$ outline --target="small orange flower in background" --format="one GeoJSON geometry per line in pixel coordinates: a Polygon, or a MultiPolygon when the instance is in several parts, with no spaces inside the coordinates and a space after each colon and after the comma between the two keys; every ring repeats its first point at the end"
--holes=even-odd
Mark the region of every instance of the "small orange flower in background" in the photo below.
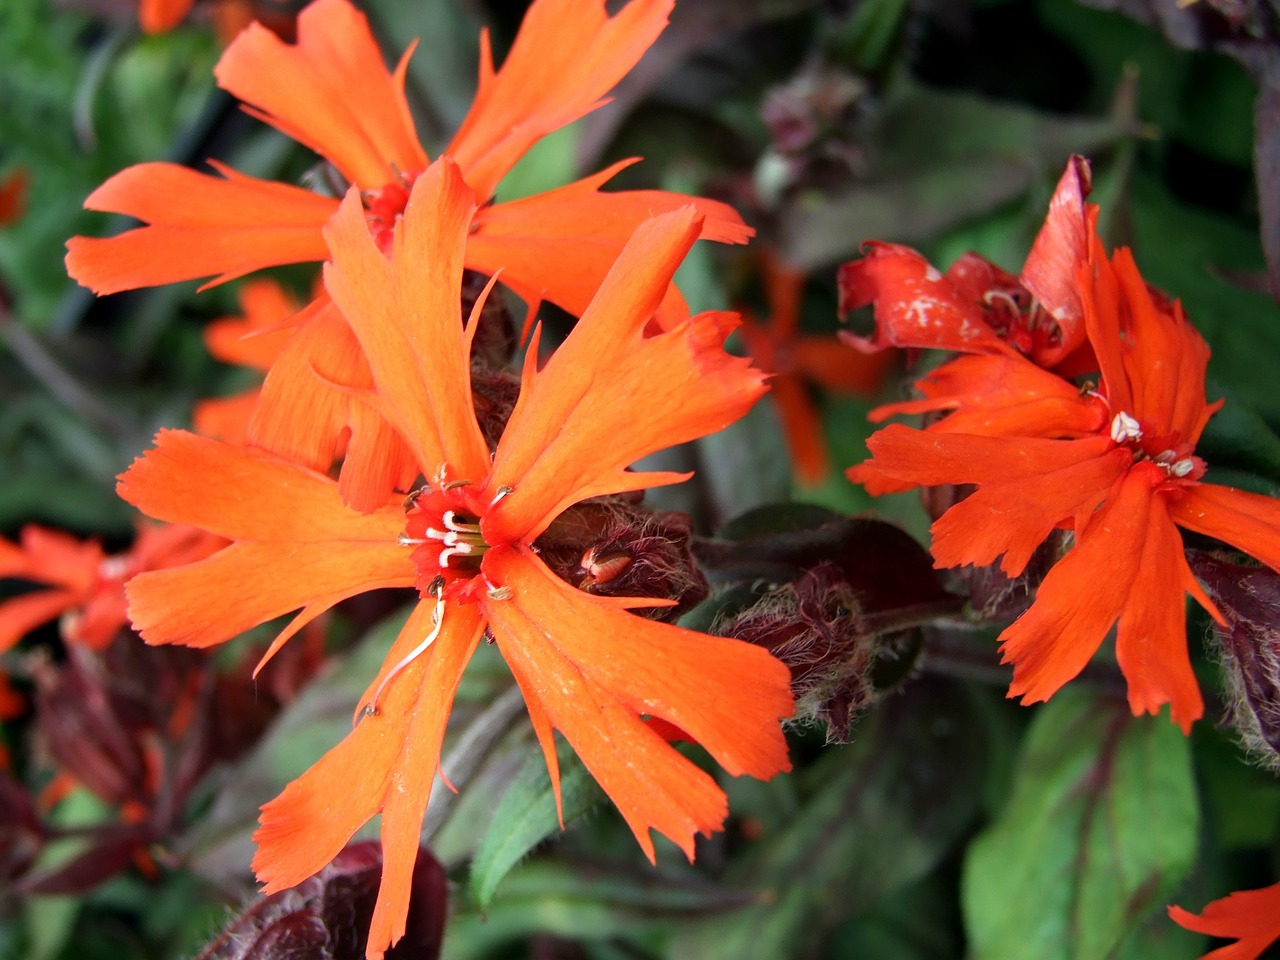
{"type": "Polygon", "coordinates": [[[403,932],[420,830],[449,713],[463,669],[482,637],[493,637],[515,676],[558,792],[554,730],[559,729],[620,810],[650,859],[654,828],[693,856],[693,837],[722,827],[727,801],[716,783],[643,722],[646,715],[675,726],[706,748],[728,772],[767,778],[790,767],[779,720],[792,712],[788,669],[759,648],[641,618],[626,611],[657,601],[593,596],[557,578],[539,559],[536,539],[563,510],[586,498],[677,482],[682,474],[627,472],[625,466],[654,451],[716,431],[746,412],[764,391],[760,373],[722,349],[734,315],[701,313],[651,337],[643,334],[682,258],[703,230],[697,212],[690,207],[653,220],[636,231],[571,335],[539,371],[535,336],[523,373],[520,398],[492,457],[474,416],[468,356],[476,322],[458,323],[462,275],[476,198],[447,157],[418,176],[389,245],[371,237],[357,191],[350,192],[326,234],[334,257],[325,282],[367,356],[383,412],[408,443],[427,483],[403,505],[398,497],[364,516],[343,505],[334,480],[288,461],[171,430],[121,478],[120,495],[153,516],[202,525],[235,541],[201,564],[139,576],[129,585],[130,615],[148,642],[209,646],[273,617],[301,608],[267,656],[304,623],[343,598],[379,587],[415,587],[421,598],[360,704],[362,718],[350,735],[263,809],[255,869],[270,893],[294,885],[321,869],[363,824],[381,811],[385,865],[369,941],[369,957],[378,958],[403,932]]]}
{"type": "Polygon", "coordinates": [[[762,323],[745,316],[739,332],[752,358],[764,372],[771,374],[770,395],[775,404],[793,464],[801,482],[812,485],[822,482],[831,466],[823,434],[821,414],[810,394],[810,383],[834,394],[872,395],[880,388],[894,357],[889,353],[866,354],[830,336],[801,333],[800,316],[806,273],[781,262],[774,254],[765,254],[762,267],[769,317],[762,323]]]}
{"type": "Polygon", "coordinates": [[[1017,354],[961,358],[935,372],[934,380],[946,382],[953,366],[983,362],[992,373],[988,388],[1001,411],[987,428],[980,381],[967,382],[979,399],[955,398],[956,412],[964,427],[923,431],[894,424],[870,437],[871,460],[848,473],[874,490],[900,485],[975,484],[978,490],[949,509],[932,527],[934,557],[938,567],[999,564],[1009,577],[1020,575],[1038,546],[1057,528],[1073,531],[1075,543],[1045,576],[1032,606],[1000,635],[1004,661],[1015,665],[1009,694],[1030,702],[1045,700],[1079,673],[1117,623],[1116,651],[1134,713],[1155,712],[1169,702],[1173,719],[1186,732],[1204,710],[1187,651],[1184,602],[1188,592],[1215,617],[1222,618],[1188,568],[1178,526],[1223,541],[1280,570],[1280,500],[1203,482],[1206,465],[1193,451],[1210,416],[1222,405],[1206,403],[1204,377],[1210,350],[1180,309],[1148,289],[1127,249],[1119,249],[1109,261],[1091,228],[1087,256],[1074,270],[1088,341],[1097,358],[1101,382],[1083,391],[1017,354]]]}
{"type": "MultiPolygon", "coordinates": [[[[206,346],[213,357],[226,363],[260,371],[266,374],[293,332],[285,324],[301,307],[296,299],[273,280],[262,279],[246,283],[238,295],[244,316],[219,318],[206,326],[204,336],[206,346]]],[[[232,396],[205,399],[197,403],[192,416],[194,429],[199,433],[239,445],[246,443],[249,423],[261,390],[256,387],[232,396]]]]}
{"type": "Polygon", "coordinates": [[[30,177],[26,170],[20,168],[9,171],[0,181],[0,227],[12,223],[20,219],[25,211],[27,194],[30,186],[30,177]]]}
{"type": "MultiPolygon", "coordinates": [[[[634,0],[610,18],[602,0],[535,0],[500,71],[493,68],[487,34],[482,35],[480,82],[473,107],[443,154],[453,158],[482,203],[474,215],[466,251],[467,268],[494,275],[534,308],[544,298],[578,316],[636,226],[649,216],[693,203],[703,215],[702,237],[723,242],[744,243],[753,233],[728,205],[657,190],[600,193],[599,188],[632,160],[546,193],[506,203],[487,203],[500,180],[537,140],[603,105],[602,96],[631,69],[663,30],[674,0],[634,0]]],[[[230,44],[215,70],[220,86],[247,103],[247,110],[326,158],[335,181],[358,186],[368,226],[384,245],[428,157],[418,140],[403,91],[409,51],[389,74],[364,16],[345,0],[317,0],[299,15],[297,45],[289,45],[255,23],[230,44]]],[[[148,224],[109,239],[77,237],[68,242],[67,272],[99,294],[214,275],[216,284],[272,265],[325,260],[328,254],[322,231],[338,208],[338,199],[295,186],[256,179],[214,163],[218,177],[160,162],[134,166],[112,177],[85,201],[89,208],[135,216],[148,224]]],[[[359,396],[371,387],[367,365],[345,322],[322,298],[299,317],[297,333],[269,374],[250,434],[253,443],[325,471],[344,448],[343,500],[372,511],[392,488],[412,477],[411,454],[359,396]]],[[[671,326],[688,313],[673,285],[664,294],[658,321],[671,326]]]]}
{"type": "Polygon", "coordinates": [[[36,627],[60,617],[62,639],[101,651],[127,623],[124,583],[137,572],[190,563],[212,554],[224,541],[195,528],[139,522],[135,544],[124,553],[109,556],[96,541],[83,541],[62,532],[31,524],[23,528],[18,544],[0,538],[0,578],[12,578],[50,585],[52,589],[31,592],[0,602],[0,652],[11,648],[36,627]]]}
{"type": "Polygon", "coordinates": [[[1280,883],[1265,888],[1235,892],[1206,906],[1199,916],[1174,905],[1168,908],[1169,916],[1186,929],[1216,937],[1234,939],[1238,942],[1210,951],[1199,960],[1255,960],[1274,942],[1280,937],[1280,883]]]}

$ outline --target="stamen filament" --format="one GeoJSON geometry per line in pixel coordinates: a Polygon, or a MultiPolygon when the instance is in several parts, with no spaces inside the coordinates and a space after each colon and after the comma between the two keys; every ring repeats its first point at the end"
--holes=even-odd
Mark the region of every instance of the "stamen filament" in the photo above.
{"type": "Polygon", "coordinates": [[[438,637],[443,625],[444,605],[443,597],[438,597],[432,613],[433,627],[430,633],[412,650],[389,670],[380,683],[368,703],[353,719],[353,727],[359,723],[364,717],[376,715],[378,711],[377,704],[384,690],[393,678],[427,650],[438,637]]]}

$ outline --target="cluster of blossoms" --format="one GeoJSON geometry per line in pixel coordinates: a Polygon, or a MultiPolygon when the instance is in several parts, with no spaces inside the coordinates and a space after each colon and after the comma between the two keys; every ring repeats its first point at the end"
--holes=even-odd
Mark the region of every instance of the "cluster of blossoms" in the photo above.
{"type": "MultiPolygon", "coordinates": [[[[1051,567],[1035,587],[1035,600],[999,637],[1004,661],[1015,668],[1009,693],[1027,703],[1046,700],[1080,673],[1114,628],[1116,660],[1127,682],[1129,705],[1135,714],[1171,707],[1171,717],[1186,733],[1205,710],[1187,650],[1185,596],[1190,594],[1222,626],[1227,619],[1191,572],[1179,528],[1216,538],[1280,571],[1280,500],[1203,481],[1207,466],[1194,450],[1211,416],[1223,405],[1205,400],[1208,346],[1184,316],[1180,304],[1144,283],[1128,248],[1107,255],[1096,232],[1097,206],[1084,202],[1091,186],[1088,163],[1073,157],[1052,199],[1048,216],[1019,278],[970,253],[943,274],[909,248],[877,243],[840,273],[842,310],[873,304],[877,328],[873,338],[849,338],[862,347],[942,348],[960,354],[915,383],[922,398],[884,406],[871,413],[874,420],[904,413],[928,413],[938,417],[922,429],[892,424],[869,437],[871,459],[847,471],[874,494],[942,484],[972,489],[934,520],[932,551],[938,567],[998,565],[1007,577],[1022,576],[1038,551],[1049,550],[1051,567]]],[[[1173,917],[1193,930],[1248,939],[1231,957],[1254,957],[1280,934],[1279,885],[1211,904],[1202,919],[1171,907],[1173,917]]]]}
{"type": "MultiPolygon", "coordinates": [[[[869,591],[853,589],[829,563],[725,628],[756,643],[696,633],[668,622],[698,589],[676,573],[688,524],[642,510],[635,495],[686,475],[628,470],[651,453],[722,430],[773,386],[799,474],[812,483],[828,471],[806,380],[831,389],[874,390],[885,372],[884,347],[960,353],[917,382],[918,398],[878,408],[871,417],[928,413],[927,427],[888,426],[870,438],[871,459],[847,472],[874,494],[947,485],[966,488],[934,522],[932,552],[937,567],[998,567],[1012,579],[1044,560],[1034,600],[998,638],[1016,697],[1044,701],[1080,673],[1112,631],[1134,714],[1169,709],[1184,733],[1205,712],[1186,646],[1186,594],[1222,623],[1225,617],[1191,571],[1179,528],[1220,540],[1280,571],[1280,501],[1209,483],[1195,445],[1218,407],[1204,396],[1208,348],[1175,303],[1145,283],[1127,249],[1107,255],[1097,235],[1086,162],[1074,157],[1056,190],[1045,225],[1018,277],[970,254],[942,274],[912,249],[879,242],[839,274],[843,311],[874,305],[875,334],[824,343],[798,333],[802,276],[775,262],[766,270],[771,322],[742,325],[742,340],[763,371],[724,349],[740,318],[718,310],[691,315],[672,277],[696,240],[744,243],[753,233],[727,205],[668,192],[601,190],[628,161],[535,197],[494,203],[496,186],[537,140],[593,111],[663,31],[674,0],[631,0],[610,17],[602,0],[535,0],[500,70],[482,35],[479,89],[470,114],[434,161],[420,144],[403,90],[409,54],[388,72],[364,17],[346,0],[317,0],[299,15],[295,43],[252,24],[227,47],[217,81],[253,114],[320,155],[327,192],[254,178],[214,163],[214,175],[156,162],[125,169],[91,194],[87,207],[137,217],[144,225],[107,239],[72,238],[66,260],[71,276],[100,294],[202,277],[215,284],[285,264],[324,264],[311,301],[298,304],[266,279],[244,287],[245,318],[210,328],[210,351],[263,372],[262,389],[200,406],[195,433],[170,429],[119,479],[120,496],[167,527],[141,536],[166,538],[165,561],[111,571],[110,603],[92,604],[110,563],[88,546],[74,575],[44,573],[32,558],[73,548],[35,530],[22,550],[0,541],[0,572],[58,585],[0,613],[0,648],[71,606],[92,610],[66,628],[91,645],[121,626],[126,573],[129,618],[148,643],[211,647],[295,611],[262,660],[335,604],[377,588],[414,590],[418,602],[357,706],[353,732],[262,809],[254,869],[270,895],[347,868],[331,865],[357,831],[380,813],[383,866],[369,925],[368,956],[377,959],[406,934],[424,816],[462,671],[482,640],[497,644],[520,690],[558,798],[557,729],[614,802],[650,860],[655,829],[693,858],[695,835],[723,827],[727,800],[711,776],[670,745],[674,739],[700,744],[730,774],[768,778],[790,768],[781,723],[794,712],[793,690],[817,698],[835,730],[873,693],[831,682],[817,667],[851,657],[838,643],[783,664],[795,639],[776,611],[809,610],[823,637],[839,631],[869,591]],[[496,283],[527,305],[523,370],[506,372],[515,332],[492,329],[496,283]],[[565,341],[544,358],[534,316],[544,300],[579,318],[565,341]],[[613,519],[579,537],[564,532],[593,508],[613,519]],[[642,558],[641,540],[663,541],[671,556],[642,558]]],[[[1238,957],[1253,956],[1276,936],[1276,887],[1212,903],[1202,918],[1171,909],[1185,927],[1244,938],[1238,957]]],[[[941,587],[916,599],[950,610],[941,587]]]]}
{"type": "Polygon", "coordinates": [[[165,164],[144,164],[115,175],[88,199],[88,206],[141,217],[147,225],[109,239],[74,238],[67,259],[71,275],[100,293],[209,275],[221,282],[273,264],[326,262],[317,297],[290,318],[262,287],[255,294],[274,341],[243,356],[267,372],[247,425],[225,407],[202,414],[227,441],[171,430],[120,479],[120,495],[153,518],[212,531],[230,544],[196,563],[143,573],[128,583],[129,617],[148,642],[211,646],[290,611],[301,610],[263,658],[334,603],[378,587],[412,588],[421,598],[359,705],[352,733],[263,810],[254,867],[269,893],[296,885],[327,866],[360,827],[380,812],[384,863],[367,946],[376,958],[404,934],[423,818],[451,706],[463,669],[481,640],[496,642],[520,687],[558,792],[554,729],[562,733],[617,806],[651,859],[653,829],[693,856],[693,837],[722,827],[727,801],[713,779],[670,745],[670,738],[698,742],[730,773],[767,778],[789,767],[780,721],[793,712],[788,669],[764,650],[741,641],[701,635],[628,610],[674,605],[671,596],[615,596],[593,588],[622,574],[630,556],[583,553],[584,580],[570,584],[543,561],[540,539],[573,506],[682,480],[682,474],[629,472],[627,466],[657,450],[717,431],[743,414],[764,392],[764,376],[722,346],[738,319],[720,311],[691,316],[671,277],[697,238],[741,243],[751,234],[734,211],[718,203],[659,191],[600,192],[620,165],[557,190],[516,202],[491,203],[494,187],[535,140],[590,111],[651,44],[667,21],[671,0],[636,0],[609,17],[600,3],[542,0],[533,4],[501,70],[492,67],[485,38],[477,101],[453,140],[432,163],[417,140],[402,89],[407,57],[389,74],[363,17],[345,0],[319,0],[300,14],[296,45],[251,26],[230,45],[217,68],[218,81],[260,117],[321,154],[342,196],[332,197],[222,169],[216,177],[165,164]],[[496,413],[481,401],[483,319],[492,279],[464,314],[468,270],[498,278],[534,310],[545,298],[581,318],[544,364],[534,329],[511,404],[496,413]]]}

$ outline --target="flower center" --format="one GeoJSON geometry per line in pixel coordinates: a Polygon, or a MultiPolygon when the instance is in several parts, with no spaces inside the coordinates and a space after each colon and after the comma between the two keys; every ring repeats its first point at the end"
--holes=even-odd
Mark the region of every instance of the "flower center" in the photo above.
{"type": "Polygon", "coordinates": [[[994,287],[988,290],[983,297],[987,322],[1001,338],[1025,355],[1031,356],[1060,345],[1063,336],[1057,322],[1024,288],[1020,286],[994,287]]]}
{"type": "Polygon", "coordinates": [[[1140,421],[1125,411],[1119,411],[1113,418],[1110,425],[1110,438],[1119,446],[1127,447],[1132,453],[1135,463],[1145,460],[1158,466],[1170,480],[1198,480],[1205,474],[1206,464],[1202,459],[1195,456],[1191,444],[1182,443],[1175,434],[1157,435],[1147,432],[1140,421]]]}
{"type": "Polygon", "coordinates": [[[390,253],[395,223],[403,214],[409,198],[412,186],[422,171],[398,173],[395,179],[376,191],[366,191],[363,196],[367,222],[371,233],[380,250],[385,254],[390,253]]]}
{"type": "Polygon", "coordinates": [[[447,583],[473,577],[479,572],[483,555],[492,546],[485,541],[480,524],[480,510],[470,502],[467,492],[470,481],[457,481],[433,487],[428,485],[414,492],[406,501],[406,528],[399,541],[402,545],[414,547],[412,559],[419,572],[418,589],[425,596],[432,591],[438,579],[447,583]]]}

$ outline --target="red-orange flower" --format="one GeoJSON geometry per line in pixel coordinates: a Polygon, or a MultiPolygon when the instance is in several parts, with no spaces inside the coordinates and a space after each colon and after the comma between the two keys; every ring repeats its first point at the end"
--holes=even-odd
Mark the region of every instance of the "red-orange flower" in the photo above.
{"type": "Polygon", "coordinates": [[[739,331],[753,360],[767,373],[772,374],[770,395],[776,406],[791,459],[801,481],[812,485],[824,480],[830,465],[819,411],[810,394],[811,383],[833,393],[873,394],[882,384],[893,355],[886,353],[868,355],[830,336],[801,333],[799,322],[806,274],[780,261],[774,254],[763,258],[762,269],[770,315],[764,323],[745,318],[739,331]]]}
{"type": "Polygon", "coordinates": [[[1072,156],[1054,192],[1046,219],[1018,278],[972,252],[960,257],[943,275],[919,253],[903,245],[869,242],[861,259],[842,265],[838,275],[841,315],[874,302],[876,329],[871,338],[844,334],[848,342],[869,353],[892,347],[945,349],[964,353],[997,354],[1020,352],[1046,368],[1057,368],[1067,376],[1091,368],[1081,305],[1075,282],[1075,267],[1085,259],[1089,237],[1096,221],[1097,207],[1083,202],[1090,190],[1090,166],[1082,157],[1072,156]]]}
{"type": "MultiPolygon", "coordinates": [[[[346,0],[316,0],[299,16],[297,45],[289,45],[256,24],[231,43],[215,69],[220,85],[249,105],[245,109],[327,158],[335,179],[358,186],[368,227],[383,244],[404,208],[413,181],[427,165],[403,92],[408,52],[392,75],[387,71],[365,18],[346,0]]],[[[295,186],[255,179],[215,163],[216,177],[162,162],[134,166],[112,177],[86,200],[87,207],[135,216],[148,224],[110,239],[72,238],[66,262],[70,275],[99,294],[213,275],[218,283],[271,265],[324,260],[328,254],[322,231],[338,208],[338,200],[295,186]]],[[[636,63],[665,26],[673,0],[634,0],[610,18],[602,0],[535,0],[500,71],[493,68],[486,34],[482,36],[480,81],[475,103],[444,153],[457,161],[476,196],[487,202],[501,178],[538,139],[602,105],[602,96],[636,63]]],[[[742,243],[752,232],[727,205],[662,191],[600,192],[599,188],[631,160],[537,197],[477,207],[465,253],[468,268],[490,275],[500,272],[504,283],[532,305],[546,298],[578,316],[635,227],[651,215],[694,203],[704,215],[702,237],[742,243]]],[[[367,365],[347,327],[331,308],[309,314],[268,378],[251,433],[253,443],[326,471],[345,444],[343,500],[369,511],[412,470],[408,453],[358,397],[371,386],[367,365]]],[[[663,293],[659,321],[670,326],[688,313],[674,285],[663,293]]]]}
{"type": "Polygon", "coordinates": [[[302,607],[273,649],[304,622],[340,599],[377,587],[415,587],[422,597],[361,703],[363,718],[349,736],[263,810],[255,868],[270,892],[296,884],[323,867],[364,823],[381,811],[385,867],[369,943],[374,958],[402,934],[413,862],[450,707],[463,669],[483,635],[495,639],[522,691],[555,784],[558,780],[552,729],[560,730],[617,805],[650,858],[654,828],[693,856],[693,835],[721,827],[727,803],[716,783],[645,725],[643,715],[672,723],[702,745],[731,773],[768,777],[788,767],[779,719],[791,713],[788,669],[760,649],[630,615],[625,609],[655,602],[590,595],[557,578],[539,559],[536,539],[563,509],[586,498],[676,482],[683,474],[628,472],[624,467],[650,452],[712,432],[742,415],[763,391],[761,374],[722,350],[734,315],[704,312],[652,337],[644,334],[679,262],[700,233],[699,216],[688,207],[639,228],[573,332],[541,371],[531,346],[518,402],[492,457],[473,411],[468,354],[476,325],[457,322],[465,249],[475,198],[447,157],[418,177],[386,257],[369,233],[358,195],[350,193],[327,233],[334,258],[325,281],[368,357],[383,412],[407,441],[428,483],[403,507],[397,499],[364,516],[343,505],[332,479],[281,459],[171,430],[121,478],[120,494],[154,516],[200,524],[235,541],[221,553],[190,567],[140,576],[130,586],[130,614],[148,641],[215,645],[257,623],[302,607]]]}
{"type": "Polygon", "coordinates": [[[876,485],[976,484],[977,491],[951,508],[933,525],[933,552],[938,566],[1000,564],[1006,575],[1020,575],[1037,547],[1056,527],[1074,531],[1074,545],[1046,576],[1030,609],[1000,635],[1004,661],[1015,664],[1010,694],[1029,702],[1046,699],[1081,670],[1116,624],[1116,656],[1128,683],[1130,706],[1136,714],[1171,704],[1173,718],[1185,731],[1204,711],[1186,647],[1184,600],[1187,593],[1219,616],[1188,568],[1177,526],[1224,541],[1280,569],[1280,501],[1202,481],[1206,465],[1193,451],[1207,420],[1220,405],[1206,403],[1204,377],[1210,350],[1179,308],[1148,290],[1128,250],[1121,248],[1109,262],[1095,234],[1076,276],[1088,339],[1101,370],[1098,389],[1082,391],[1017,355],[965,357],[940,369],[936,376],[959,378],[956,367],[981,365],[992,375],[991,404],[976,377],[969,382],[973,403],[960,395],[956,410],[929,432],[893,425],[870,437],[872,460],[849,471],[850,478],[876,485]]]}
{"type": "Polygon", "coordinates": [[[1236,939],[1236,943],[1213,950],[1203,956],[1200,960],[1255,960],[1274,942],[1280,937],[1280,883],[1265,888],[1236,892],[1208,904],[1200,915],[1191,913],[1177,906],[1169,906],[1168,915],[1180,925],[1190,930],[1216,937],[1236,939]]]}
{"type": "Polygon", "coordinates": [[[0,538],[0,578],[12,578],[50,585],[52,589],[30,592],[0,603],[0,651],[10,649],[35,628],[60,616],[62,639],[101,651],[127,622],[124,583],[138,572],[189,563],[209,555],[223,542],[193,527],[160,525],[141,522],[134,545],[125,553],[108,555],[97,541],[81,541],[65,533],[32,524],[23,528],[18,544],[0,538]]]}
{"type": "MultiPolygon", "coordinates": [[[[266,374],[293,332],[285,324],[299,309],[298,301],[274,281],[266,278],[246,283],[239,294],[243,316],[217,318],[204,329],[204,340],[210,354],[223,362],[260,371],[266,374]]],[[[205,399],[197,403],[193,412],[193,427],[197,432],[238,445],[246,443],[249,422],[260,394],[260,388],[255,387],[231,396],[205,399]]]]}

